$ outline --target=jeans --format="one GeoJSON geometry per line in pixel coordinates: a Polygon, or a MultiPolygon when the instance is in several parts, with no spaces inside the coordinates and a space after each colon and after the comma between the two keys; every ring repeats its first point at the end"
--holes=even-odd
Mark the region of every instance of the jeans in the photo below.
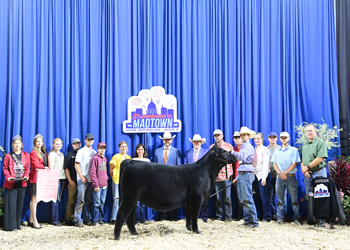
{"type": "Polygon", "coordinates": [[[270,202],[271,216],[272,216],[276,214],[276,207],[275,203],[276,189],[276,178],[271,178],[271,180],[269,190],[269,198],[270,202]]]}
{"type": "Polygon", "coordinates": [[[255,174],[252,172],[245,172],[239,174],[237,182],[238,197],[240,201],[243,205],[244,213],[244,219],[246,224],[248,224],[259,225],[257,217],[257,214],[255,205],[253,199],[252,184],[255,178],[255,174]]]}
{"type": "Polygon", "coordinates": [[[279,220],[283,220],[285,208],[286,200],[285,190],[287,189],[291,199],[291,203],[294,214],[293,219],[300,219],[301,217],[299,211],[299,205],[297,197],[298,190],[297,189],[297,180],[295,176],[287,176],[289,177],[285,180],[280,179],[282,178],[277,177],[276,183],[277,201],[278,199],[277,206],[277,219],[279,220]]]}
{"type": "Polygon", "coordinates": [[[49,223],[54,224],[54,223],[58,223],[60,222],[59,215],[59,201],[61,193],[62,186],[62,182],[60,179],[58,183],[58,188],[56,202],[51,201],[50,204],[50,210],[49,223]]]}
{"type": "Polygon", "coordinates": [[[113,200],[113,204],[111,216],[111,220],[116,220],[118,210],[119,206],[119,195],[118,184],[115,184],[112,180],[112,188],[113,200]]]}
{"type": "Polygon", "coordinates": [[[262,179],[260,179],[259,183],[259,187],[262,204],[263,210],[263,219],[270,221],[271,219],[271,212],[269,194],[269,190],[271,178],[271,174],[269,173],[266,179],[266,185],[264,186],[260,183],[262,183],[262,179]]]}
{"type": "MultiPolygon", "coordinates": [[[[216,218],[224,220],[230,218],[232,218],[232,214],[231,195],[231,187],[229,187],[224,190],[216,194],[216,203],[215,201],[216,209],[216,218]]],[[[226,187],[229,183],[229,182],[230,181],[226,180],[225,181],[215,182],[214,186],[215,188],[215,192],[217,192],[222,189],[226,187]]]]}
{"type": "Polygon", "coordinates": [[[309,192],[311,183],[314,178],[319,177],[327,177],[327,172],[326,167],[323,168],[317,171],[310,174],[311,176],[311,178],[308,178],[304,176],[305,192],[308,198],[309,198],[309,192]]]}
{"type": "Polygon", "coordinates": [[[144,205],[138,201],[137,204],[135,211],[135,220],[136,224],[138,222],[142,223],[146,221],[146,209],[147,209],[145,205],[144,205]]]}
{"type": "Polygon", "coordinates": [[[84,183],[80,180],[78,180],[77,183],[77,202],[75,207],[74,218],[74,223],[77,224],[82,222],[86,223],[90,221],[91,216],[90,215],[92,200],[92,182],[84,183]]]}
{"type": "Polygon", "coordinates": [[[104,221],[104,208],[106,197],[107,192],[107,188],[103,189],[104,188],[100,187],[98,192],[97,193],[94,189],[93,192],[93,210],[92,221],[95,222],[100,222],[104,221]]]}

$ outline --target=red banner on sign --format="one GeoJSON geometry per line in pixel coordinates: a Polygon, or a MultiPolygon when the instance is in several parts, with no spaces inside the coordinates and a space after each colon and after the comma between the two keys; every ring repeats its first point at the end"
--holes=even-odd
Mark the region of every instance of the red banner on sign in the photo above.
{"type": "Polygon", "coordinates": [[[38,170],[37,179],[37,202],[42,201],[47,202],[51,201],[56,202],[58,189],[59,174],[59,170],[38,170]]]}

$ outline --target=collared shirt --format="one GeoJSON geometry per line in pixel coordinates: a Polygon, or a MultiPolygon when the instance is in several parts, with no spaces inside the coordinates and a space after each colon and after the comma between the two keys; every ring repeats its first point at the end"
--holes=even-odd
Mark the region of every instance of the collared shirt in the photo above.
{"type": "MultiPolygon", "coordinates": [[[[289,168],[291,164],[300,162],[300,158],[299,154],[298,149],[289,145],[289,146],[284,149],[280,148],[281,149],[276,149],[272,157],[271,161],[272,163],[276,163],[280,171],[282,172],[289,168]]],[[[290,170],[289,174],[295,173],[297,172],[297,168],[295,167],[291,172],[290,170]]]]}
{"type": "Polygon", "coordinates": [[[311,142],[308,141],[303,147],[302,150],[302,161],[304,166],[305,166],[309,164],[315,159],[319,157],[323,157],[324,159],[320,164],[312,168],[310,168],[310,171],[314,172],[319,170],[325,167],[326,165],[326,158],[328,158],[328,153],[326,143],[317,137],[311,142]]]}
{"type": "MultiPolygon", "coordinates": [[[[87,177],[88,182],[91,182],[90,173],[90,162],[92,158],[97,152],[92,148],[91,149],[86,146],[85,146],[78,151],[75,159],[76,164],[78,161],[80,169],[80,170],[82,174],[86,179],[87,177]]],[[[81,180],[80,179],[80,177],[78,173],[77,174],[77,181],[81,180]]]]}
{"type": "MultiPolygon", "coordinates": [[[[228,179],[232,174],[233,176],[232,164],[227,164],[227,176],[226,173],[225,167],[222,168],[219,173],[216,179],[216,182],[224,181],[228,179]]],[[[233,150],[233,146],[230,144],[226,142],[222,141],[219,145],[219,143],[216,145],[225,150],[229,150],[231,151],[233,150]]],[[[210,149],[211,149],[214,144],[213,143],[210,147],[210,149]]]]}
{"type": "Polygon", "coordinates": [[[254,172],[255,169],[254,168],[252,164],[252,161],[253,163],[255,153],[254,148],[250,143],[251,142],[247,141],[243,143],[239,152],[233,152],[231,153],[238,157],[238,160],[242,162],[242,163],[238,168],[237,171],[245,171],[254,172]],[[243,163],[250,163],[251,164],[243,164],[243,163]]]}
{"type": "Polygon", "coordinates": [[[195,155],[197,154],[197,162],[199,159],[198,160],[199,155],[199,152],[201,148],[197,149],[199,150],[193,149],[193,159],[195,159],[195,155]]]}
{"type": "MultiPolygon", "coordinates": [[[[164,145],[163,150],[163,158],[164,156],[166,151],[166,147],[164,145]]],[[[167,146],[168,156],[171,148],[171,144],[168,148],[167,146]]]]}
{"type": "Polygon", "coordinates": [[[256,147],[256,153],[257,159],[255,163],[255,174],[257,178],[260,182],[260,180],[266,181],[266,179],[270,171],[269,167],[270,157],[270,152],[268,148],[263,145],[261,145],[256,147]]]}
{"type": "Polygon", "coordinates": [[[270,154],[270,170],[271,176],[272,178],[276,178],[278,174],[277,173],[275,169],[274,168],[274,163],[272,162],[271,161],[273,155],[275,150],[278,149],[282,148],[281,147],[280,145],[276,145],[276,147],[267,146],[268,150],[269,148],[270,154]]]}

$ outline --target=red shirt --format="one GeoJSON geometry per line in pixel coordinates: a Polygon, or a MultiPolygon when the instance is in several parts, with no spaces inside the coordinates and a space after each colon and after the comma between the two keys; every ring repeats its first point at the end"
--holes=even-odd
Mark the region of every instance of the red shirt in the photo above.
{"type": "Polygon", "coordinates": [[[30,173],[29,183],[36,184],[37,182],[37,171],[35,170],[41,169],[45,169],[44,163],[44,159],[43,158],[39,160],[37,153],[35,150],[32,150],[30,153],[31,170],[30,173]]]}
{"type": "MultiPolygon", "coordinates": [[[[16,174],[14,170],[15,162],[9,152],[5,157],[4,159],[3,166],[3,170],[5,178],[5,181],[3,187],[7,188],[8,189],[12,189],[15,181],[8,181],[8,178],[12,177],[16,178],[16,174]]],[[[30,165],[30,161],[29,154],[23,151],[21,153],[21,161],[23,165],[24,169],[24,176],[21,177],[29,177],[30,165]]],[[[23,180],[22,181],[22,187],[26,187],[27,186],[27,182],[23,180]]]]}
{"type": "MultiPolygon", "coordinates": [[[[239,161],[237,160],[234,165],[234,170],[235,176],[234,176],[236,179],[237,175],[237,170],[239,166],[239,161]]],[[[235,152],[239,152],[241,147],[241,144],[240,146],[236,146],[234,149],[235,152]]]]}
{"type": "MultiPolygon", "coordinates": [[[[224,181],[227,180],[226,175],[226,171],[224,166],[220,171],[216,179],[216,182],[224,181]]],[[[222,142],[222,143],[216,145],[226,150],[229,149],[230,151],[233,150],[233,146],[230,144],[223,141],[222,142]]],[[[227,167],[227,175],[228,179],[232,174],[233,176],[232,164],[228,164],[227,167]]],[[[214,144],[213,144],[210,147],[211,149],[214,144]]]]}

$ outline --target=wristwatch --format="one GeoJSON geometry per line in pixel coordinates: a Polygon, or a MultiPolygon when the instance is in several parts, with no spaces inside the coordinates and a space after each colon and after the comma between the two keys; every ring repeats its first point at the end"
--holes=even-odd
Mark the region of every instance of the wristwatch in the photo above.
{"type": "Polygon", "coordinates": [[[310,165],[305,166],[309,169],[310,169],[310,165]]]}

